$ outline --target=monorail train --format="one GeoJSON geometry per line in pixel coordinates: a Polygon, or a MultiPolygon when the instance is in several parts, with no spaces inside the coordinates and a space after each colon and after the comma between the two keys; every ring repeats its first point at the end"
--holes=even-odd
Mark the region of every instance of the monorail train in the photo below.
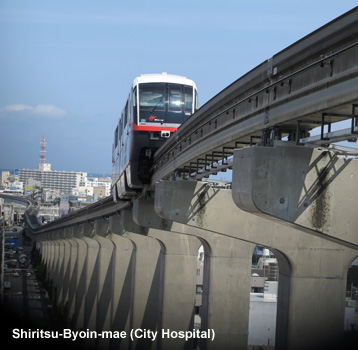
{"type": "Polygon", "coordinates": [[[197,89],[195,83],[191,80],[181,76],[163,73],[161,74],[145,74],[134,79],[130,92],[115,129],[112,150],[112,192],[114,201],[121,199],[129,199],[146,184],[150,183],[152,162],[154,153],[186,119],[192,115],[198,107],[197,89]]]}

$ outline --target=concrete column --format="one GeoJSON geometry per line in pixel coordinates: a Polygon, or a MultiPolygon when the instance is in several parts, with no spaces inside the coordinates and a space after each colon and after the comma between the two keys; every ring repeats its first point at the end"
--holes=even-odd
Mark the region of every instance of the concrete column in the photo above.
{"type": "MultiPolygon", "coordinates": [[[[59,272],[61,262],[60,251],[60,244],[58,240],[56,240],[52,243],[54,243],[53,252],[53,260],[51,265],[51,269],[50,280],[53,284],[54,290],[53,289],[54,293],[57,290],[58,281],[57,280],[59,272]]],[[[54,296],[57,298],[57,295],[54,296]]]]}
{"type": "Polygon", "coordinates": [[[70,248],[70,244],[68,240],[63,239],[59,241],[61,249],[60,250],[60,254],[63,255],[60,270],[58,276],[57,283],[58,305],[65,308],[68,301],[69,284],[70,272],[69,266],[70,268],[70,255],[71,253],[70,248]]]}
{"type": "Polygon", "coordinates": [[[47,256],[47,252],[46,251],[47,247],[47,243],[44,239],[43,241],[37,241],[36,244],[36,248],[40,254],[42,262],[45,260],[45,256],[47,256]]]}
{"type": "MultiPolygon", "coordinates": [[[[120,225],[122,236],[129,239],[133,242],[135,249],[135,264],[134,285],[132,317],[132,329],[150,330],[154,332],[161,329],[162,316],[161,312],[162,308],[163,289],[162,288],[164,268],[164,254],[163,247],[158,240],[139,234],[144,231],[132,221],[132,215],[130,210],[123,210],[120,214],[120,225]],[[132,232],[133,230],[140,233],[132,232]]],[[[156,338],[153,342],[151,338],[135,338],[131,346],[136,349],[156,349],[161,339],[156,338]]]]}
{"type": "MultiPolygon", "coordinates": [[[[98,267],[98,276],[97,295],[95,303],[97,308],[96,328],[97,332],[109,330],[115,330],[111,328],[112,324],[112,298],[114,286],[113,284],[114,280],[113,276],[114,272],[115,255],[114,252],[115,246],[112,240],[108,239],[108,233],[109,223],[107,219],[95,220],[94,230],[95,236],[92,238],[97,241],[99,245],[98,267]]],[[[109,348],[110,343],[110,339],[96,339],[97,347],[102,349],[109,348]]]]}
{"type": "Polygon", "coordinates": [[[47,250],[48,252],[46,264],[46,275],[47,279],[52,280],[54,273],[55,255],[55,246],[56,244],[54,240],[50,240],[48,241],[49,245],[47,250]]]}
{"type": "Polygon", "coordinates": [[[64,239],[63,241],[64,235],[64,229],[60,229],[56,231],[57,240],[56,241],[57,248],[55,251],[56,257],[55,270],[53,278],[55,297],[56,303],[59,307],[63,307],[62,300],[62,293],[64,273],[65,257],[65,252],[64,239]]]}
{"type": "Polygon", "coordinates": [[[62,264],[58,278],[58,306],[63,307],[68,316],[69,308],[69,292],[70,286],[71,276],[73,272],[73,266],[71,266],[71,245],[70,240],[73,236],[73,232],[72,228],[65,228],[60,236],[61,240],[59,241],[63,248],[60,253],[64,255],[63,256],[62,264]]]}
{"type": "Polygon", "coordinates": [[[316,240],[310,240],[309,244],[303,240],[297,240],[298,248],[292,247],[285,251],[286,257],[278,252],[279,267],[280,271],[279,280],[278,310],[276,336],[276,349],[322,349],[333,348],[340,349],[343,345],[343,333],[347,274],[348,268],[352,260],[357,253],[345,247],[340,247],[336,244],[328,241],[316,240]]]}
{"type": "MultiPolygon", "coordinates": [[[[135,247],[132,241],[116,233],[122,233],[120,226],[120,216],[112,216],[109,221],[109,227],[110,233],[107,238],[111,240],[115,247],[113,259],[114,259],[113,282],[113,290],[111,300],[111,330],[125,331],[128,336],[132,327],[132,318],[133,306],[134,284],[135,262],[135,247]]],[[[110,349],[129,349],[130,345],[130,341],[129,337],[122,339],[110,339],[110,349]]]]}
{"type": "Polygon", "coordinates": [[[77,254],[73,276],[71,282],[71,290],[72,292],[74,287],[75,289],[74,307],[71,307],[71,313],[74,309],[73,318],[73,322],[75,330],[85,329],[85,299],[87,288],[86,282],[87,266],[86,262],[87,258],[87,242],[78,235],[73,239],[73,243],[72,247],[77,246],[76,252],[77,254]]]}
{"type": "MultiPolygon", "coordinates": [[[[193,319],[194,303],[196,295],[196,276],[198,253],[199,247],[206,243],[199,237],[169,231],[173,228],[173,223],[163,218],[160,218],[154,211],[154,202],[151,198],[143,200],[134,200],[132,213],[134,222],[138,225],[148,229],[148,236],[158,239],[163,245],[165,249],[165,258],[164,281],[162,329],[167,330],[179,331],[194,330],[193,319]]],[[[161,344],[163,348],[180,349],[193,348],[193,338],[186,342],[185,339],[171,339],[163,338],[161,344]]],[[[202,309],[206,316],[203,319],[207,318],[207,302],[202,309]]],[[[204,288],[204,299],[207,294],[207,288],[204,288]]],[[[209,255],[208,253],[207,266],[209,266],[209,255]]]]}
{"type": "Polygon", "coordinates": [[[85,300],[84,317],[85,325],[84,323],[85,329],[96,330],[97,312],[97,307],[99,272],[99,253],[100,247],[98,241],[92,238],[85,236],[81,239],[84,240],[87,245],[86,267],[85,274],[85,290],[86,292],[84,296],[85,300]]]}
{"type": "MultiPolygon", "coordinates": [[[[165,254],[164,259],[163,293],[162,312],[162,329],[174,331],[192,331],[194,328],[194,309],[196,293],[196,275],[198,250],[201,244],[200,240],[195,237],[191,237],[187,235],[179,235],[175,233],[151,229],[148,236],[158,240],[164,247],[165,254]]],[[[165,337],[161,339],[161,347],[164,349],[181,349],[192,348],[193,342],[193,338],[186,342],[185,339],[174,339],[165,337]]]]}
{"type": "Polygon", "coordinates": [[[49,251],[50,243],[46,240],[35,243],[38,245],[38,244],[40,245],[40,249],[41,259],[43,263],[47,265],[47,263],[49,256],[49,251]]]}
{"type": "Polygon", "coordinates": [[[78,251],[79,245],[74,237],[71,239],[69,239],[69,247],[70,253],[69,266],[69,270],[68,293],[68,319],[71,320],[73,319],[75,312],[75,300],[77,287],[77,265],[78,251]]]}
{"type": "Polygon", "coordinates": [[[252,253],[255,245],[232,238],[204,230],[195,229],[186,225],[181,225],[171,221],[179,219],[177,213],[168,205],[168,211],[159,210],[163,218],[158,218],[154,211],[154,204],[151,200],[146,201],[135,202],[135,218],[144,226],[166,227],[177,234],[187,234],[197,237],[204,246],[205,256],[205,269],[203,293],[202,318],[202,330],[214,329],[215,335],[214,343],[208,340],[200,340],[200,349],[209,349],[224,348],[228,349],[243,348],[247,347],[249,305],[250,301],[250,286],[252,253]],[[165,216],[169,221],[162,220],[165,216]]]}

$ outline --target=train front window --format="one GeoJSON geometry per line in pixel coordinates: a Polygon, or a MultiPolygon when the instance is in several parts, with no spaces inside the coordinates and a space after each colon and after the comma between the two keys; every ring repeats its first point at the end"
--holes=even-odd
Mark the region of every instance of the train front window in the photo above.
{"type": "Polygon", "coordinates": [[[181,112],[182,99],[180,98],[182,97],[181,90],[181,86],[176,84],[169,84],[169,111],[174,112],[181,112]]]}
{"type": "Polygon", "coordinates": [[[185,86],[184,89],[184,108],[185,114],[190,114],[192,113],[193,97],[193,88],[189,86],[185,86]]]}
{"type": "Polygon", "coordinates": [[[152,111],[152,112],[156,111],[165,110],[165,84],[161,83],[149,83],[145,84],[139,84],[139,105],[141,110],[152,111]]]}
{"type": "Polygon", "coordinates": [[[142,83],[144,84],[139,84],[137,89],[139,105],[139,112],[138,121],[139,125],[145,125],[146,123],[167,124],[181,124],[193,113],[193,88],[192,86],[173,83],[142,83]]]}

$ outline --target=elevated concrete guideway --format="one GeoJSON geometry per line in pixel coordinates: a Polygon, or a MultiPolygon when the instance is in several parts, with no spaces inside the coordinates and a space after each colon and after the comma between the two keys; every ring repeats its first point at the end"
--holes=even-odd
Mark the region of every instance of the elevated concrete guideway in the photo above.
{"type": "Polygon", "coordinates": [[[148,331],[148,337],[100,339],[86,343],[89,348],[97,349],[194,349],[197,340],[201,349],[246,349],[248,342],[252,253],[256,244],[264,245],[274,252],[279,262],[279,282],[275,350],[312,350],[332,348],[340,349],[343,342],[345,292],[348,268],[358,253],[358,159],[341,156],[336,150],[329,150],[329,145],[339,137],[353,141],[358,138],[358,8],[354,8],[261,64],[218,94],[186,121],[155,155],[152,183],[130,201],[113,202],[112,197],[48,224],[38,227],[33,206],[26,217],[27,231],[33,238],[47,268],[47,276],[56,288],[57,304],[73,322],[75,330],[84,329],[122,331],[128,334],[135,329],[148,331]],[[215,331],[215,339],[189,339],[160,337],[161,330],[193,331],[195,309],[197,254],[201,244],[205,252],[204,279],[201,311],[201,331],[215,331]],[[233,183],[224,188],[200,180],[208,173],[229,167],[233,169],[233,183]],[[351,127],[338,134],[331,130],[331,124],[348,119],[351,127]],[[311,129],[321,126],[319,138],[308,135],[311,129]]]}

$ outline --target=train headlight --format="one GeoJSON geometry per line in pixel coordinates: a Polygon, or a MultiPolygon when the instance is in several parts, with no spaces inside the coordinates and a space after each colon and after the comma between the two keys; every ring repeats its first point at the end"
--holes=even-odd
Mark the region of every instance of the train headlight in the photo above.
{"type": "Polygon", "coordinates": [[[170,136],[170,131],[166,131],[162,130],[161,133],[161,137],[164,138],[169,138],[170,136]]]}

